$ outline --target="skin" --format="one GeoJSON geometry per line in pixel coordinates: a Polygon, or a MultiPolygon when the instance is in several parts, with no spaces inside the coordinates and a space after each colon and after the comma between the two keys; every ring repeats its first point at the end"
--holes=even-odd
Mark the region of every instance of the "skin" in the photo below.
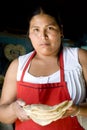
{"type": "MultiPolygon", "coordinates": [[[[63,32],[62,31],[57,24],[55,20],[50,16],[42,13],[33,17],[32,18],[30,22],[29,34],[29,38],[31,39],[33,47],[34,47],[37,53],[33,59],[30,67],[29,72],[30,73],[35,76],[47,76],[51,74],[52,74],[60,69],[59,64],[58,53],[60,49],[61,41],[61,37],[63,36],[63,32]],[[35,69],[36,68],[38,69],[35,69]]],[[[20,99],[17,100],[16,98],[17,92],[17,88],[16,81],[18,65],[18,59],[15,59],[10,65],[6,73],[2,91],[2,93],[0,101],[0,121],[8,124],[10,123],[14,123],[17,118],[21,120],[21,121],[28,120],[30,119],[28,118],[26,114],[22,107],[22,106],[26,104],[25,102],[20,99]]],[[[77,106],[74,104],[69,108],[63,117],[63,118],[68,116],[71,115],[75,115],[78,111],[80,108],[80,112],[79,114],[83,116],[87,116],[87,106],[86,104],[82,104],[79,106],[77,106]]],[[[85,50],[79,49],[79,61],[82,67],[84,76],[86,82],[87,84],[87,51],[85,50]]]]}

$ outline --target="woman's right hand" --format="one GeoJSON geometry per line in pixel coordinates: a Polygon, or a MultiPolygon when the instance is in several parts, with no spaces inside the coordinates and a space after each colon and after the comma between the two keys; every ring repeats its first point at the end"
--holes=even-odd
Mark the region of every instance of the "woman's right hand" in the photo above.
{"type": "Polygon", "coordinates": [[[20,121],[29,120],[30,119],[27,115],[25,111],[23,110],[23,106],[27,104],[22,100],[20,99],[16,100],[12,105],[12,107],[14,111],[16,116],[20,121]]]}

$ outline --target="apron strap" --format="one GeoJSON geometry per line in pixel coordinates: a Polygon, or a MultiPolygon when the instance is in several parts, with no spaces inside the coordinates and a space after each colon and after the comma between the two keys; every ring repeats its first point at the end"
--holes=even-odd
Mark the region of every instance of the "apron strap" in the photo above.
{"type": "Polygon", "coordinates": [[[29,59],[23,70],[21,78],[21,81],[23,81],[24,74],[26,70],[26,69],[28,66],[32,58],[35,56],[36,52],[35,50],[29,59]]]}
{"type": "Polygon", "coordinates": [[[61,51],[60,54],[59,58],[60,64],[60,81],[63,82],[64,80],[64,66],[63,55],[63,51],[61,51]]]}

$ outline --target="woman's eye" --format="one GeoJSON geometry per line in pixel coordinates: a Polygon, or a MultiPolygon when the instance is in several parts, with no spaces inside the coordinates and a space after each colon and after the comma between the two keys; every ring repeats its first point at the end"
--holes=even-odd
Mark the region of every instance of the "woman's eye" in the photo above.
{"type": "Polygon", "coordinates": [[[34,32],[39,32],[39,29],[33,29],[34,32]]]}
{"type": "Polygon", "coordinates": [[[57,29],[54,27],[50,26],[49,28],[48,26],[48,31],[55,31],[57,29]]]}
{"type": "Polygon", "coordinates": [[[50,30],[54,30],[54,28],[52,27],[47,28],[50,30]]]}

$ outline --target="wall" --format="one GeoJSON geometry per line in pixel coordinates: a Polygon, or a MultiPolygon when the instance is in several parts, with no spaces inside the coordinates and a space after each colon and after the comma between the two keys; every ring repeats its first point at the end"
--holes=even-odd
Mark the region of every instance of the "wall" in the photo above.
{"type": "Polygon", "coordinates": [[[4,76],[8,67],[12,60],[16,58],[20,55],[21,55],[25,54],[33,50],[33,48],[30,41],[26,36],[27,35],[14,35],[9,33],[3,32],[5,33],[0,33],[0,88],[2,87],[3,79],[4,81],[4,76]]]}

